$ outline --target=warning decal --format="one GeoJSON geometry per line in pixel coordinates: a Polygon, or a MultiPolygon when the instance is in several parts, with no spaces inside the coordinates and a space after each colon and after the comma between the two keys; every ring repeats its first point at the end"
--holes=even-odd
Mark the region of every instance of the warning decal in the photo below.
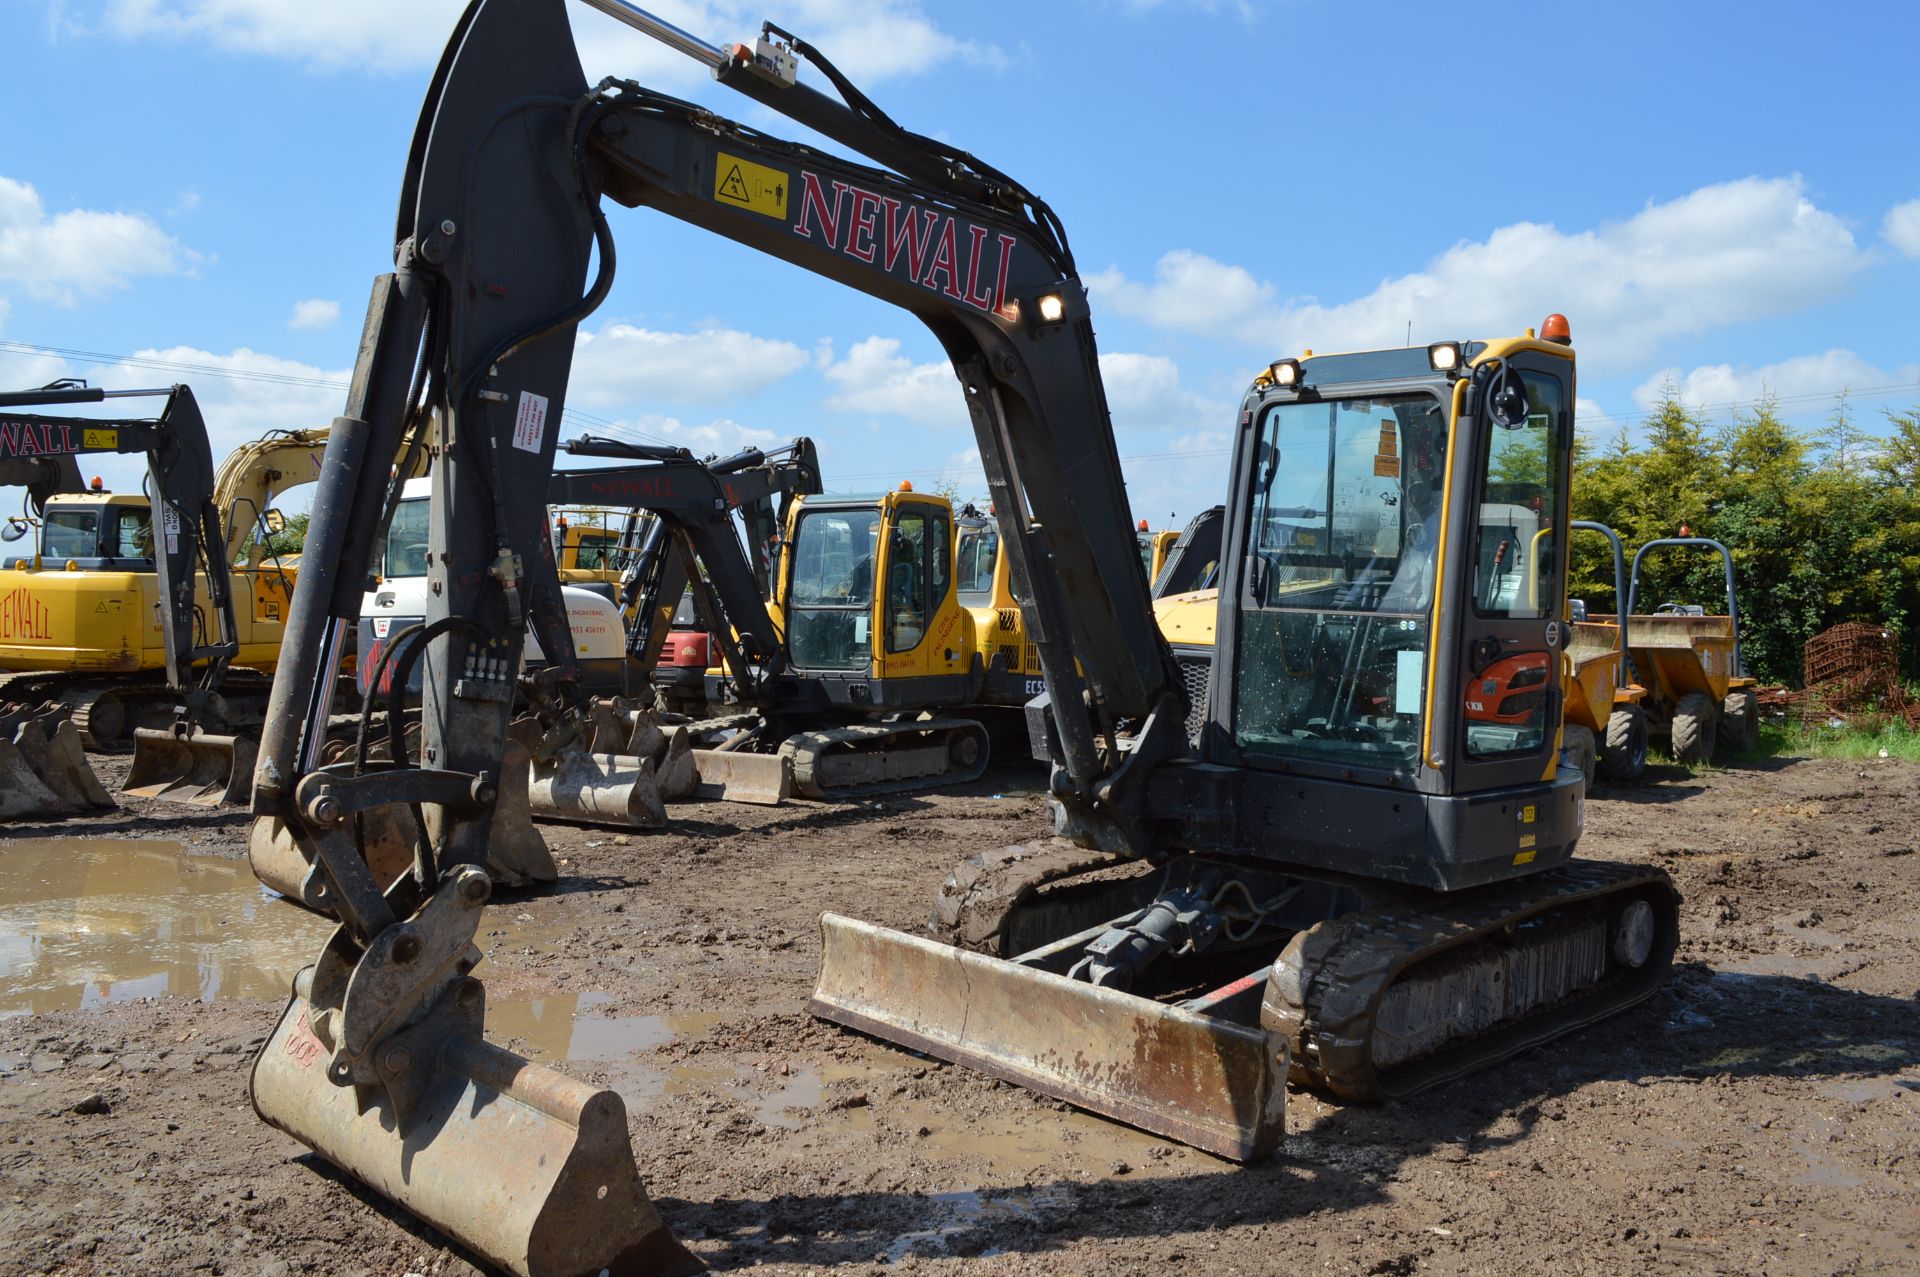
{"type": "Polygon", "coordinates": [[[83,446],[89,449],[113,449],[118,447],[118,429],[83,429],[83,446]]]}
{"type": "Polygon", "coordinates": [[[783,220],[787,217],[788,175],[783,171],[718,152],[716,158],[714,198],[718,201],[738,206],[763,215],[783,220]]]}
{"type": "Polygon", "coordinates": [[[162,504],[162,523],[167,556],[173,556],[179,554],[179,541],[181,526],[181,520],[178,512],[172,505],[162,504]]]}
{"type": "Polygon", "coordinates": [[[1374,476],[1379,477],[1397,478],[1400,474],[1400,462],[1397,452],[1397,437],[1393,421],[1382,420],[1380,424],[1378,449],[1374,459],[1374,476]]]}
{"type": "Polygon", "coordinates": [[[537,454],[542,450],[549,398],[527,391],[521,391],[512,440],[514,448],[537,454]]]}

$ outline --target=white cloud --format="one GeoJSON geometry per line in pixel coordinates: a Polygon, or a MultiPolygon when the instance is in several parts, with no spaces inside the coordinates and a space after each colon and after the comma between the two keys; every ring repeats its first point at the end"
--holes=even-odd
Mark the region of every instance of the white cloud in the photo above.
{"type": "Polygon", "coordinates": [[[1133,429],[1190,430],[1227,421],[1230,406],[1209,401],[1183,387],[1175,361],[1164,356],[1110,351],[1100,356],[1100,366],[1116,431],[1133,429]]]}
{"type": "Polygon", "coordinates": [[[604,406],[649,399],[680,403],[713,402],[754,396],[810,363],[810,354],[797,345],[727,329],[709,329],[693,333],[658,332],[624,324],[611,324],[597,334],[585,332],[579,334],[571,380],[571,399],[582,406],[604,406]]]}
{"type": "Polygon", "coordinates": [[[1619,420],[1601,408],[1596,401],[1583,397],[1577,397],[1575,408],[1576,428],[1587,446],[1597,447],[1606,445],[1616,437],[1622,427],[1619,420]]]}
{"type": "Polygon", "coordinates": [[[0,286],[21,286],[29,296],[61,306],[73,306],[80,296],[96,296],[127,285],[133,276],[184,274],[199,258],[149,219],[137,214],[73,209],[48,216],[38,191],[27,183],[0,176],[0,286]]]}
{"type": "MultiPolygon", "coordinates": [[[[844,359],[835,360],[829,348],[821,362],[822,372],[836,388],[824,405],[833,411],[902,417],[926,426],[970,430],[971,423],[959,384],[950,364],[944,360],[918,364],[901,354],[898,339],[874,336],[852,345],[844,359]]],[[[1199,423],[1224,420],[1229,409],[1193,393],[1182,384],[1176,362],[1164,356],[1108,351],[1099,358],[1115,429],[1188,429],[1199,423]]]]}
{"type": "MultiPolygon", "coordinates": [[[[288,58],[322,69],[392,72],[432,66],[464,7],[464,0],[407,0],[402,17],[388,0],[114,0],[107,13],[107,27],[123,37],[205,41],[235,52],[288,58]]],[[[855,82],[872,83],[954,61],[998,67],[1007,60],[998,48],[950,35],[927,16],[918,0],[796,0],[783,10],[783,21],[834,60],[855,82]]],[[[577,2],[569,5],[569,16],[590,82],[607,73],[664,84],[689,84],[704,78],[706,71],[695,62],[577,2]]],[[[717,44],[754,38],[759,32],[760,8],[743,0],[651,0],[646,7],[680,28],[717,44]]]]}
{"type": "Polygon", "coordinates": [[[1496,229],[1485,241],[1457,243],[1416,272],[1385,280],[1366,296],[1330,305],[1306,296],[1275,303],[1272,285],[1236,266],[1181,249],[1160,259],[1152,283],[1137,283],[1114,269],[1089,278],[1098,303],[1167,328],[1238,339],[1263,352],[1302,349],[1361,349],[1401,345],[1411,320],[1415,341],[1511,333],[1553,311],[1567,313],[1587,360],[1600,367],[1630,366],[1649,357],[1669,338],[1797,310],[1840,294],[1868,260],[1840,218],[1813,205],[1797,178],[1742,180],[1709,186],[1596,229],[1566,232],[1548,224],[1520,223],[1496,229]]]}
{"type": "Polygon", "coordinates": [[[971,426],[962,391],[950,364],[944,360],[919,365],[899,354],[900,340],[875,336],[853,344],[844,360],[833,361],[830,350],[822,372],[837,389],[825,400],[825,406],[835,411],[904,417],[923,425],[966,430],[971,426]]]}
{"type": "Polygon", "coordinates": [[[1888,212],[1884,221],[1883,232],[1887,241],[1908,257],[1920,259],[1920,198],[1896,206],[1888,212]]]}
{"type": "Polygon", "coordinates": [[[329,327],[337,321],[341,312],[341,305],[336,301],[315,298],[297,302],[288,321],[288,327],[297,330],[311,330],[329,327]]]}
{"type": "Polygon", "coordinates": [[[1724,364],[1701,366],[1685,372],[1676,367],[1661,369],[1650,376],[1634,390],[1635,403],[1648,412],[1658,406],[1666,383],[1673,383],[1681,403],[1716,416],[1736,410],[1748,411],[1768,393],[1780,399],[1783,415],[1809,418],[1829,411],[1841,389],[1859,392],[1897,385],[1920,384],[1920,365],[1908,365],[1890,372],[1878,367],[1849,350],[1835,348],[1822,353],[1799,356],[1761,366],[1724,364]]]}

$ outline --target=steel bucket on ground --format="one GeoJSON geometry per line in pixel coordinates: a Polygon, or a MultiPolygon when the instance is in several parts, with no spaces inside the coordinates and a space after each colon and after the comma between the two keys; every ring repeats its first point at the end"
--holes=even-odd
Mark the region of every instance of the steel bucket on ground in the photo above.
{"type": "Polygon", "coordinates": [[[136,728],[132,766],[121,792],[129,795],[205,807],[249,804],[258,740],[242,735],[221,735],[177,726],[167,729],[136,728]]]}
{"type": "Polygon", "coordinates": [[[459,981],[422,1023],[395,1035],[386,1055],[406,1054],[401,1069],[419,1082],[410,1088],[404,1119],[390,1092],[378,1086],[337,1085],[327,1077],[328,1052],[309,1025],[310,968],[296,980],[294,996],[254,1062],[249,1091],[258,1116],[488,1261],[521,1277],[678,1277],[703,1271],[705,1266],[673,1237],[643,1187],[630,1150],[625,1106],[617,1092],[590,1086],[483,1041],[478,1030],[485,998],[478,980],[459,981]]]}

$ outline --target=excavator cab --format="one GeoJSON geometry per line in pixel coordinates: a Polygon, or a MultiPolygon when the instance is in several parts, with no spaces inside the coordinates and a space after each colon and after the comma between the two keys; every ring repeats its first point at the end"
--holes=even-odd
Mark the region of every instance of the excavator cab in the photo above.
{"type": "Polygon", "coordinates": [[[947,499],[903,490],[870,497],[842,498],[802,497],[795,504],[781,562],[776,602],[785,615],[791,667],[821,685],[830,701],[849,706],[906,706],[943,703],[931,679],[964,677],[964,644],[939,640],[955,637],[961,605],[953,585],[953,512],[947,499]]]}

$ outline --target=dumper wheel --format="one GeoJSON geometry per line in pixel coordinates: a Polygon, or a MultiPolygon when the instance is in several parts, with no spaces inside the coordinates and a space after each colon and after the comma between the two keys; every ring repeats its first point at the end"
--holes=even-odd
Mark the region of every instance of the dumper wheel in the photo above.
{"type": "Polygon", "coordinates": [[[1585,726],[1567,725],[1563,729],[1562,765],[1579,769],[1583,775],[1585,792],[1591,793],[1595,782],[1597,766],[1597,750],[1593,732],[1585,726]]]}
{"type": "Polygon", "coordinates": [[[1751,752],[1758,744],[1758,717],[1756,696],[1750,691],[1731,691],[1724,700],[1718,726],[1719,743],[1733,753],[1751,752]]]}
{"type": "Polygon", "coordinates": [[[1608,781],[1629,782],[1638,780],[1644,772],[1647,757],[1648,725],[1644,710],[1639,705],[1630,705],[1613,712],[1608,720],[1605,740],[1600,756],[1598,770],[1608,781]]]}
{"type": "Polygon", "coordinates": [[[1713,758],[1717,732],[1717,705],[1705,693],[1692,693],[1680,698],[1672,717],[1671,742],[1674,759],[1685,765],[1710,763],[1713,758]]]}

